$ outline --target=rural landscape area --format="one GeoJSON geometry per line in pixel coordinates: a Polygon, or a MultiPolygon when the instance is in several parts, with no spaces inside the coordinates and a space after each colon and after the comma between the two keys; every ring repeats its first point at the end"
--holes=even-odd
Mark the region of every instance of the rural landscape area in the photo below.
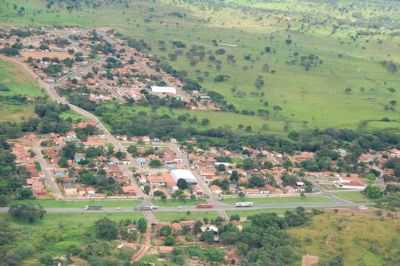
{"type": "Polygon", "coordinates": [[[0,266],[67,266],[151,266],[197,265],[278,266],[294,265],[311,266],[400,266],[400,1],[393,0],[0,0],[0,266]]]}

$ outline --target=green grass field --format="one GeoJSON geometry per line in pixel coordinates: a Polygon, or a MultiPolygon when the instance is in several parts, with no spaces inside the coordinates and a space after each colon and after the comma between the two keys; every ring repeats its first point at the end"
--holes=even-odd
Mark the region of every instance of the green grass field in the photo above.
{"type": "Polygon", "coordinates": [[[344,265],[364,265],[368,266],[395,265],[399,258],[398,251],[399,236],[398,232],[400,224],[398,219],[383,218],[377,217],[372,214],[362,214],[352,213],[342,214],[326,213],[314,217],[311,224],[300,228],[290,229],[288,233],[300,241],[300,245],[299,250],[300,254],[307,254],[320,256],[321,262],[338,255],[344,259],[344,265]]]}
{"type": "Polygon", "coordinates": [[[166,201],[160,200],[152,200],[152,203],[160,207],[171,207],[186,206],[190,206],[205,202],[204,200],[175,200],[171,199],[169,200],[164,200],[166,201]]]}
{"type": "Polygon", "coordinates": [[[83,208],[86,206],[91,205],[102,206],[106,208],[118,208],[116,207],[127,208],[131,207],[133,208],[140,204],[140,200],[122,200],[118,199],[100,200],[62,200],[44,199],[42,200],[31,200],[15,201],[15,203],[30,203],[39,204],[45,208],[83,208]]]}
{"type": "Polygon", "coordinates": [[[227,215],[230,216],[234,215],[238,215],[242,218],[243,217],[247,217],[259,214],[266,213],[275,213],[279,215],[281,215],[285,213],[285,212],[290,209],[276,208],[278,209],[272,209],[254,210],[243,210],[227,211],[227,215]]]}
{"type": "Polygon", "coordinates": [[[0,61],[0,83],[2,87],[6,87],[7,89],[0,90],[0,121],[17,121],[22,119],[31,117],[33,114],[33,104],[29,102],[28,103],[20,104],[16,102],[14,103],[3,97],[17,96],[19,95],[26,96],[31,99],[36,98],[34,97],[44,96],[43,92],[32,78],[27,74],[12,64],[5,61],[0,61]]]}
{"type": "Polygon", "coordinates": [[[225,198],[224,197],[223,202],[229,204],[233,204],[237,202],[252,202],[255,204],[284,204],[293,203],[297,204],[318,203],[326,203],[332,201],[328,198],[323,196],[307,196],[303,198],[304,197],[295,196],[297,197],[269,197],[247,198],[241,198],[237,197],[225,198]]]}
{"type": "MultiPolygon", "coordinates": [[[[267,119],[229,114],[196,112],[196,116],[210,118],[211,124],[235,127],[240,120],[249,120],[258,130],[264,123],[273,132],[283,132],[294,129],[321,128],[332,127],[365,128],[365,121],[378,121],[385,117],[398,121],[398,106],[392,112],[385,109],[390,101],[400,101],[400,80],[397,74],[389,71],[382,66],[383,61],[400,62],[399,36],[394,31],[400,24],[399,5],[394,1],[379,0],[367,4],[357,1],[322,1],[318,4],[310,0],[287,0],[276,2],[231,0],[223,2],[178,2],[170,0],[144,1],[128,1],[128,5],[116,3],[94,9],[83,6],[78,10],[69,11],[56,7],[46,10],[45,1],[5,0],[0,10],[0,25],[72,25],[86,27],[111,27],[131,37],[144,40],[150,44],[153,53],[179,70],[185,70],[191,78],[199,80],[204,88],[222,93],[229,102],[234,104],[238,110],[257,111],[264,108],[270,112],[267,119]],[[203,46],[205,55],[203,59],[187,56],[193,46],[203,46]],[[309,55],[318,56],[322,63],[313,65],[306,71],[305,66],[309,55]],[[26,7],[24,15],[17,15],[13,4],[26,7]],[[217,74],[230,76],[225,82],[213,82],[217,74]],[[180,49],[173,47],[172,41],[182,41],[187,47],[180,49]],[[256,89],[255,82],[258,76],[264,80],[264,85],[256,89]],[[235,57],[235,63],[227,63],[227,54],[235,57]],[[221,55],[214,53],[222,47],[226,52],[221,55]],[[172,60],[170,54],[181,53],[172,60]],[[390,17],[390,21],[383,20],[381,16],[390,17]],[[373,25],[379,25],[382,30],[377,30],[373,25]],[[215,56],[213,60],[208,59],[210,55],[215,56]],[[269,47],[269,52],[265,52],[265,47],[269,47]]],[[[366,129],[400,128],[400,122],[375,122],[366,124],[366,129]]]]}
{"type": "Polygon", "coordinates": [[[349,200],[356,203],[368,203],[369,201],[361,192],[353,191],[347,192],[349,191],[341,191],[335,193],[336,196],[342,199],[349,200]]]}
{"type": "Polygon", "coordinates": [[[156,212],[155,215],[158,220],[162,222],[169,222],[183,220],[200,220],[206,218],[210,219],[214,219],[219,216],[216,212],[212,211],[208,211],[206,212],[188,212],[190,213],[184,212],[156,212]]]}

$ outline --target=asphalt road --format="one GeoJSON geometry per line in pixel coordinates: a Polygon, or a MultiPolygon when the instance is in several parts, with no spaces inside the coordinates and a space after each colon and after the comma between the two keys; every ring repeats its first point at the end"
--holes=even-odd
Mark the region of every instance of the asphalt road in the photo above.
{"type": "MultiPolygon", "coordinates": [[[[232,205],[227,205],[227,204],[216,206],[213,208],[201,209],[194,206],[170,207],[163,207],[153,211],[154,213],[161,212],[207,212],[230,211],[260,210],[273,209],[293,209],[298,207],[311,208],[321,209],[326,208],[356,208],[361,205],[349,202],[339,201],[338,202],[322,203],[296,203],[262,204],[258,204],[252,207],[246,207],[239,208],[232,205]]],[[[82,208],[44,208],[49,213],[120,213],[143,212],[133,209],[135,208],[104,208],[100,210],[92,211],[87,211],[82,208]]],[[[9,209],[5,207],[0,209],[0,213],[6,213],[9,209]]]]}

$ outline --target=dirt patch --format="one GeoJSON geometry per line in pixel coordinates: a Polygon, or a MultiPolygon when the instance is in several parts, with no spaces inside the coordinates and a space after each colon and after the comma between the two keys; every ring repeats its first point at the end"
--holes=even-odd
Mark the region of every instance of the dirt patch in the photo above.
{"type": "Polygon", "coordinates": [[[302,266],[317,266],[319,262],[319,257],[317,256],[308,255],[304,255],[302,259],[302,266]]]}

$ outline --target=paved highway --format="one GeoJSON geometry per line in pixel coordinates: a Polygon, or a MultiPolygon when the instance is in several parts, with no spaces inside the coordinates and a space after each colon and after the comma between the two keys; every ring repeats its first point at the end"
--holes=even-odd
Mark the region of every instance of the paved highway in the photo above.
{"type": "MultiPolygon", "coordinates": [[[[231,205],[226,204],[217,206],[213,208],[203,209],[197,208],[194,206],[184,206],[180,208],[174,207],[163,207],[152,211],[153,213],[162,212],[208,212],[231,211],[261,210],[276,209],[293,209],[298,207],[311,208],[321,209],[326,208],[356,208],[361,205],[348,202],[339,201],[341,202],[321,203],[290,203],[258,204],[252,207],[244,208],[238,208],[231,205]]],[[[49,213],[125,213],[142,212],[136,210],[133,208],[104,208],[100,210],[92,211],[87,211],[82,208],[44,208],[49,213]]],[[[8,211],[8,208],[0,208],[0,213],[4,213],[8,211]]]]}

